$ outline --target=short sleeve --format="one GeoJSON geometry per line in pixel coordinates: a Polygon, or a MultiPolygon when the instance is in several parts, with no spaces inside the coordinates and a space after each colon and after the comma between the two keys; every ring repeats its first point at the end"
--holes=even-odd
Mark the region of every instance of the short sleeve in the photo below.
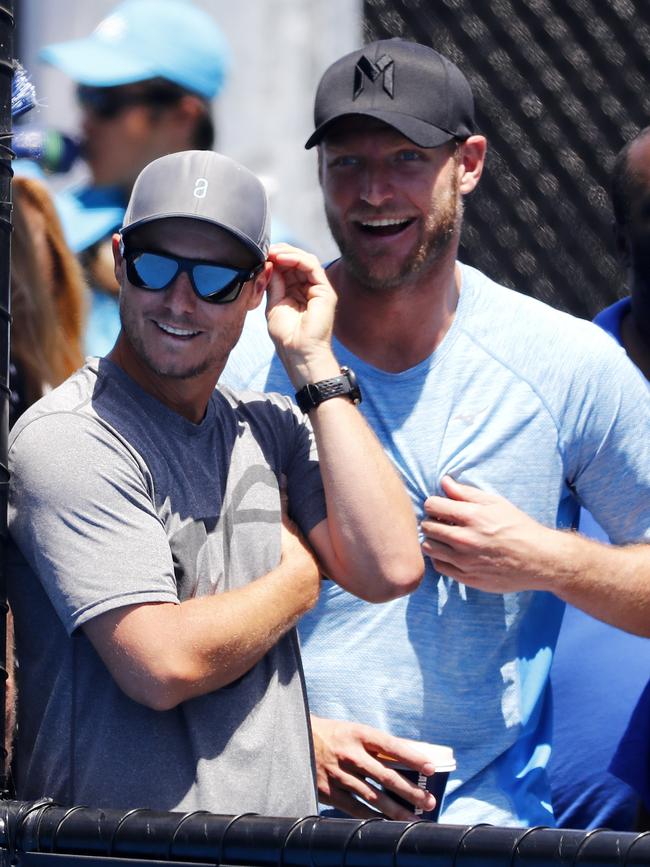
{"type": "Polygon", "coordinates": [[[68,633],[97,615],[120,606],[155,601],[178,601],[170,550],[164,529],[154,507],[152,483],[145,465],[118,435],[96,419],[72,412],[58,412],[38,417],[19,431],[10,448],[9,531],[29,566],[35,571],[68,633]]]}
{"type": "Polygon", "coordinates": [[[620,348],[603,333],[597,358],[593,354],[578,375],[584,386],[567,398],[571,408],[565,423],[566,456],[568,467],[568,478],[581,504],[589,510],[614,543],[621,544],[650,539],[650,390],[639,372],[620,348]]]}
{"type": "Polygon", "coordinates": [[[314,433],[308,419],[292,402],[288,397],[273,395],[274,399],[286,407],[285,417],[289,428],[286,432],[286,442],[288,446],[285,450],[284,471],[287,478],[287,490],[291,515],[305,535],[327,516],[327,510],[314,433]]]}

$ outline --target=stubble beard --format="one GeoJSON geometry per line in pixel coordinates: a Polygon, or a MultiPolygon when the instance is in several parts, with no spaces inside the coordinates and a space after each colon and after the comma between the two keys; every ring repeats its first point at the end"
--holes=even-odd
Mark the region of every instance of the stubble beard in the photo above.
{"type": "Polygon", "coordinates": [[[220,338],[216,341],[211,352],[193,365],[188,365],[180,359],[171,359],[164,364],[157,362],[154,356],[147,347],[146,342],[141,333],[136,326],[135,317],[131,313],[123,291],[120,297],[120,317],[122,330],[137,357],[155,374],[159,376],[177,380],[189,380],[199,376],[209,370],[214,370],[225,365],[227,357],[219,347],[225,345],[220,338]]]}
{"type": "Polygon", "coordinates": [[[395,267],[378,259],[368,259],[359,255],[350,239],[345,233],[340,222],[326,204],[325,209],[329,227],[347,269],[362,286],[374,291],[394,290],[416,279],[433,268],[446,257],[452,245],[456,244],[460,233],[463,215],[463,202],[459,192],[459,177],[454,173],[447,195],[427,216],[420,232],[420,236],[411,253],[395,267]]]}

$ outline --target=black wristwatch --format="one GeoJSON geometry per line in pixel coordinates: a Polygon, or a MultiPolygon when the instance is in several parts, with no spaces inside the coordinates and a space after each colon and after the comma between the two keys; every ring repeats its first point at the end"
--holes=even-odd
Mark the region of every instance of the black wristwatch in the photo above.
{"type": "Polygon", "coordinates": [[[296,403],[303,413],[307,413],[325,401],[335,397],[344,396],[356,404],[360,403],[362,399],[361,392],[354,373],[348,366],[341,366],[341,375],[314,383],[307,384],[295,394],[296,403]]]}

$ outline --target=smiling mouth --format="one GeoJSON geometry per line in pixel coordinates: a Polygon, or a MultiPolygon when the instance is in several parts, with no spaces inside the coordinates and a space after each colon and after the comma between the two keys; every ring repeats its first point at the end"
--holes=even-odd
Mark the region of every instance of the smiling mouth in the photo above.
{"type": "Polygon", "coordinates": [[[201,333],[200,331],[192,330],[171,326],[171,325],[153,320],[155,325],[166,334],[181,339],[189,339],[194,337],[201,333]]]}
{"type": "Polygon", "coordinates": [[[359,220],[355,221],[355,225],[364,233],[376,237],[390,237],[398,235],[415,222],[414,218],[399,219],[393,218],[378,218],[369,220],[359,220]]]}

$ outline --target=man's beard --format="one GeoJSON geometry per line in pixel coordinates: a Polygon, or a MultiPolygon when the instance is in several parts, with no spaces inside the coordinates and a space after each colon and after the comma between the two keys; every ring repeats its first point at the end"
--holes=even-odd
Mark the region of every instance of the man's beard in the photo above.
{"type": "MultiPolygon", "coordinates": [[[[179,380],[189,380],[199,376],[209,370],[217,370],[220,364],[222,368],[227,358],[222,348],[223,344],[219,341],[214,345],[211,352],[206,354],[192,365],[188,365],[187,361],[170,358],[163,364],[157,362],[153,354],[148,348],[142,334],[137,328],[122,291],[120,298],[120,313],[121,327],[124,334],[138,358],[155,374],[162,377],[179,380]]],[[[179,327],[184,327],[179,323],[179,327]]]]}
{"type": "MultiPolygon", "coordinates": [[[[459,193],[459,176],[455,171],[450,186],[443,200],[435,203],[435,207],[427,215],[419,237],[410,254],[402,261],[391,267],[390,263],[384,263],[381,258],[365,258],[358,254],[353,241],[346,235],[341,224],[326,203],[325,208],[330,231],[340,251],[346,267],[360,284],[371,290],[393,290],[427,272],[445,257],[459,235],[463,214],[463,203],[459,193]]],[[[389,216],[378,212],[375,216],[389,216]]]]}

